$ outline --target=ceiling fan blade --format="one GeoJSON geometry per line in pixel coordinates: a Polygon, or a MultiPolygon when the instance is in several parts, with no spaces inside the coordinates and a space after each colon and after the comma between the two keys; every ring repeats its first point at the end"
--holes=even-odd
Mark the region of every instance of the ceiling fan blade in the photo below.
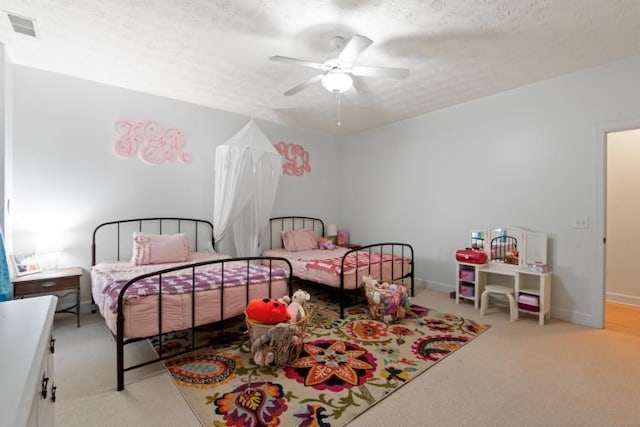
{"type": "Polygon", "coordinates": [[[405,68],[382,67],[366,66],[353,66],[351,69],[351,73],[356,76],[377,77],[399,79],[404,79],[409,76],[409,70],[405,68]]]}
{"type": "Polygon", "coordinates": [[[301,83],[285,92],[284,93],[285,96],[289,96],[293,95],[297,93],[308,86],[314,83],[319,81],[323,78],[323,74],[319,74],[301,83]]]}
{"type": "Polygon", "coordinates": [[[338,57],[339,61],[349,63],[353,63],[358,56],[367,48],[374,42],[370,39],[361,35],[354,35],[340,53],[338,57]]]}
{"type": "Polygon", "coordinates": [[[299,59],[280,56],[270,56],[269,60],[276,62],[290,63],[306,67],[318,69],[325,71],[329,71],[326,65],[322,63],[318,63],[299,59]]]}

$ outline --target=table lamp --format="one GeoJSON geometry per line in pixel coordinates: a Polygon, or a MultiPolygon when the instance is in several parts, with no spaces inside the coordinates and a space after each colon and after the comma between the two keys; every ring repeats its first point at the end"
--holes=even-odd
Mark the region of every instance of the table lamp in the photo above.
{"type": "Polygon", "coordinates": [[[337,236],[338,232],[338,228],[336,224],[328,224],[327,226],[326,235],[330,238],[333,243],[335,243],[335,237],[337,236]]]}

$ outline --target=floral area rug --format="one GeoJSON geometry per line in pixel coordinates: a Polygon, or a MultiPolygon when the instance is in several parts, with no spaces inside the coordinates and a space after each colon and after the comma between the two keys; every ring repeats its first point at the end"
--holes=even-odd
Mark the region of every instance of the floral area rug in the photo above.
{"type": "MultiPolygon", "coordinates": [[[[399,322],[388,324],[371,319],[366,304],[348,309],[345,319],[340,319],[330,299],[319,300],[315,297],[307,324],[302,350],[298,358],[284,368],[260,368],[252,360],[248,336],[242,333],[244,322],[239,320],[235,334],[225,343],[167,360],[165,365],[186,400],[204,426],[342,426],[482,333],[490,327],[454,315],[446,314],[415,305],[407,317],[399,322]]],[[[172,334],[161,343],[165,349],[180,348],[191,339],[188,332],[172,334]]],[[[206,332],[198,332],[196,340],[208,339],[206,332]]]]}

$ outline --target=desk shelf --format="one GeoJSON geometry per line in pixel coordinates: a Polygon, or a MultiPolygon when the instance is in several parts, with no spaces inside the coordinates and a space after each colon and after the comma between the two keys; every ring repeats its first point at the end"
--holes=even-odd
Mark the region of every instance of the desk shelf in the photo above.
{"type": "Polygon", "coordinates": [[[513,283],[515,294],[516,303],[518,303],[520,295],[530,295],[538,297],[538,310],[523,308],[518,304],[518,312],[532,314],[538,316],[539,325],[544,325],[545,319],[550,320],[550,306],[551,284],[552,272],[537,272],[515,268],[506,268],[503,266],[497,267],[489,265],[485,265],[478,269],[477,282],[477,288],[482,289],[488,282],[488,276],[495,275],[513,277],[513,283]]]}
{"type": "Polygon", "coordinates": [[[478,279],[479,277],[479,269],[487,264],[476,264],[461,262],[457,262],[456,275],[456,303],[460,303],[460,300],[466,300],[473,301],[475,308],[479,308],[480,297],[482,290],[478,279]]]}

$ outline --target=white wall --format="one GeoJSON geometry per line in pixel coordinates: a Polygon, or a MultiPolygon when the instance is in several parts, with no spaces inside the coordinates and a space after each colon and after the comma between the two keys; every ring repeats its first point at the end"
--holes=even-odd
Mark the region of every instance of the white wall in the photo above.
{"type": "MultiPolygon", "coordinates": [[[[619,129],[621,123],[640,125],[640,87],[636,84],[640,69],[640,59],[635,58],[468,103],[343,139],[343,144],[329,136],[258,122],[271,140],[301,144],[310,152],[312,173],[301,177],[282,177],[273,215],[315,215],[351,231],[354,242],[389,240],[410,242],[416,250],[416,275],[442,290],[453,289],[455,249],[466,245],[469,230],[512,224],[550,233],[549,257],[553,273],[552,316],[592,326],[601,325],[603,291],[602,270],[604,131],[619,129]],[[590,228],[583,230],[570,227],[573,216],[590,217],[590,228]]],[[[248,121],[247,117],[27,68],[13,66],[13,122],[14,156],[12,216],[16,252],[34,250],[36,230],[44,223],[62,226],[64,251],[60,265],[89,267],[91,229],[101,221],[125,217],[166,215],[211,218],[213,207],[213,164],[215,148],[248,121]],[[184,129],[187,139],[186,151],[193,155],[193,163],[148,166],[136,158],[122,159],[113,154],[114,122],[118,119],[155,120],[163,126],[184,129]]],[[[82,298],[89,298],[85,276],[82,298]]]]}
{"type": "Polygon", "coordinates": [[[345,138],[343,150],[344,179],[339,222],[351,230],[353,241],[400,240],[413,244],[416,252],[416,274],[441,290],[454,290],[454,250],[467,245],[469,230],[514,225],[548,233],[550,265],[554,272],[552,288],[552,316],[591,326],[601,326],[603,291],[602,255],[603,215],[604,131],[618,126],[621,121],[640,123],[640,87],[637,83],[640,72],[640,58],[635,58],[525,87],[345,138]],[[573,216],[589,217],[589,229],[572,229],[573,216]]]}
{"type": "MultiPolygon", "coordinates": [[[[90,267],[91,232],[96,225],[109,220],[150,216],[176,216],[212,219],[215,147],[239,130],[250,119],[240,115],[14,65],[14,160],[12,213],[15,247],[15,253],[35,250],[37,231],[45,226],[61,229],[64,251],[59,260],[60,266],[80,266],[86,269],[90,267]],[[153,120],[165,128],[179,128],[186,134],[185,151],[193,156],[192,164],[174,162],[159,166],[147,165],[137,158],[120,158],[114,153],[113,146],[117,138],[113,123],[119,119],[142,121],[153,120]]],[[[274,124],[257,122],[274,143],[281,140],[301,144],[311,152],[313,173],[300,178],[283,177],[277,199],[279,212],[295,210],[299,213],[330,212],[332,201],[326,189],[338,181],[324,177],[335,155],[336,140],[325,136],[291,129],[274,124]]],[[[89,300],[88,280],[85,274],[82,295],[83,300],[89,300]]]]}
{"type": "Polygon", "coordinates": [[[12,69],[9,59],[7,50],[4,44],[0,43],[0,97],[2,100],[0,104],[0,178],[0,201],[3,206],[0,212],[0,226],[2,227],[4,235],[4,244],[8,251],[12,246],[12,236],[10,220],[6,212],[8,199],[11,197],[12,177],[13,135],[12,137],[13,125],[12,119],[13,115],[12,94],[12,69]]]}
{"type": "Polygon", "coordinates": [[[640,217],[640,177],[640,129],[625,131],[608,134],[606,158],[607,163],[606,196],[606,234],[607,238],[606,253],[606,292],[607,300],[640,306],[640,282],[638,281],[635,262],[636,262],[640,229],[637,222],[640,217]]]}
{"type": "Polygon", "coordinates": [[[274,208],[273,216],[282,216],[295,215],[316,217],[321,219],[327,224],[337,221],[338,202],[342,184],[339,162],[339,156],[340,144],[337,138],[323,134],[287,128],[271,123],[258,121],[265,134],[274,144],[280,141],[302,145],[310,155],[311,172],[298,176],[282,175],[274,208]]]}

